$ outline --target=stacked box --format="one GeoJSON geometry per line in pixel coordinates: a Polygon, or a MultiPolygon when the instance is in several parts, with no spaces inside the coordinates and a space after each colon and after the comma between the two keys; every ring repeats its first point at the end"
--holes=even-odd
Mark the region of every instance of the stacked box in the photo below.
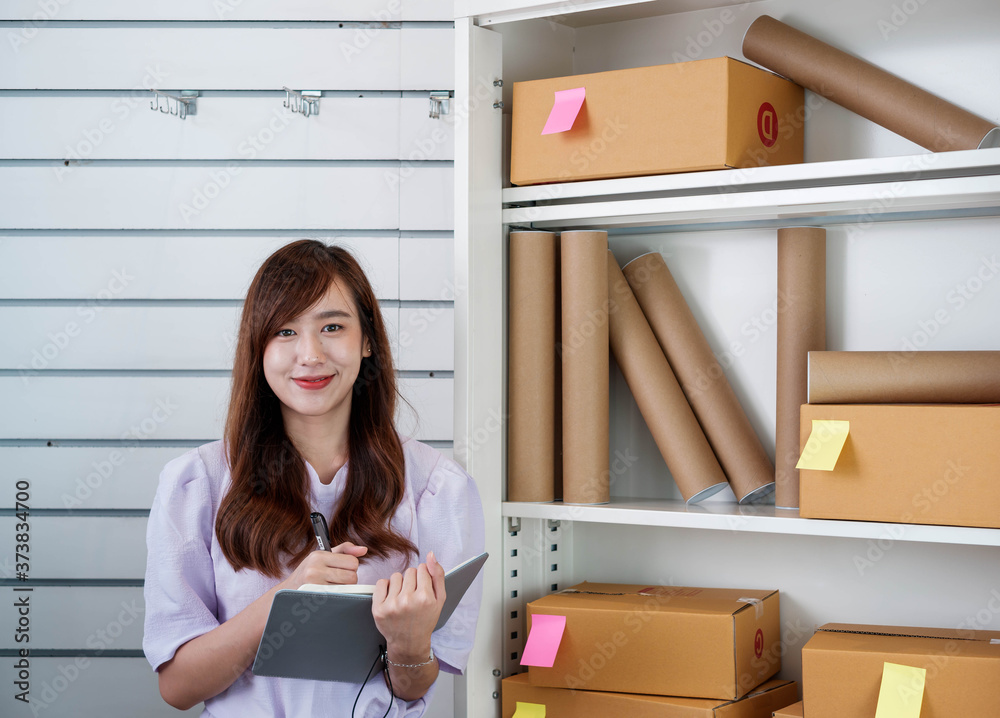
{"type": "Polygon", "coordinates": [[[541,687],[531,685],[526,674],[520,674],[504,680],[502,686],[502,718],[513,718],[519,703],[545,706],[545,718],[606,718],[613,716],[632,718],[769,718],[775,708],[797,698],[798,688],[796,682],[779,680],[768,681],[738,700],[702,699],[591,691],[541,687]]]}
{"type": "Polygon", "coordinates": [[[779,598],[778,591],[590,583],[586,582],[528,603],[529,634],[533,617],[541,614],[566,616],[566,626],[552,667],[530,666],[528,675],[532,686],[727,700],[739,700],[779,672],[781,662],[779,598]]]}
{"type": "Polygon", "coordinates": [[[914,681],[903,686],[909,701],[918,698],[922,701],[920,715],[936,718],[962,718],[1000,716],[1000,631],[987,631],[836,624],[828,624],[821,627],[804,647],[802,654],[803,680],[803,702],[808,718],[843,718],[847,716],[875,716],[886,663],[925,670],[922,690],[914,681]]]}

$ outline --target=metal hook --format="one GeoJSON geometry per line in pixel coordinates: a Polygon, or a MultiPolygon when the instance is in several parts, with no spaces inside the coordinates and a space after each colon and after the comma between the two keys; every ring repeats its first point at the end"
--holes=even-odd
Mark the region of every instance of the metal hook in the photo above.
{"type": "Polygon", "coordinates": [[[196,115],[196,99],[201,94],[196,91],[182,91],[180,95],[174,95],[154,89],[150,89],[154,96],[154,100],[149,104],[152,110],[178,117],[183,120],[189,115],[196,115]],[[160,97],[164,98],[164,104],[161,105],[160,97]]]}
{"type": "Polygon", "coordinates": [[[322,95],[322,91],[297,91],[287,87],[282,87],[286,93],[286,98],[283,104],[284,107],[290,109],[292,112],[301,114],[305,117],[310,117],[319,113],[319,102],[322,95]]]}
{"type": "Polygon", "coordinates": [[[450,113],[450,92],[446,91],[436,91],[430,93],[429,98],[430,105],[429,116],[432,119],[439,119],[441,115],[450,113]]]}

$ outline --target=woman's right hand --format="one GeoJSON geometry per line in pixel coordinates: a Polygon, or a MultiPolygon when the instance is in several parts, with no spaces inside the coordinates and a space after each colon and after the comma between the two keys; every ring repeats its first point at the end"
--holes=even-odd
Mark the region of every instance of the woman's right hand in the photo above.
{"type": "Polygon", "coordinates": [[[326,584],[349,585],[357,584],[357,572],[359,565],[359,558],[367,553],[367,547],[357,546],[350,542],[345,542],[327,551],[318,550],[309,554],[277,588],[284,589],[296,589],[305,584],[326,584]]]}

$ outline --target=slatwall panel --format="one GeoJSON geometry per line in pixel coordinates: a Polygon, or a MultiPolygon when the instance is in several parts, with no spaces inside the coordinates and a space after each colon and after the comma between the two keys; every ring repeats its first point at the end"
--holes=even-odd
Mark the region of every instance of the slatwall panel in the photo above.
{"type": "Polygon", "coordinates": [[[104,159],[225,160],[453,160],[453,123],[448,116],[432,120],[428,95],[383,92],[327,93],[319,100],[319,114],[306,118],[285,106],[285,92],[233,94],[213,93],[198,100],[199,112],[180,122],[172,117],[149,111],[149,92],[26,93],[0,95],[0,156],[13,159],[98,160],[104,159]]]}
{"type": "MultiPolygon", "coordinates": [[[[107,0],[76,3],[11,0],[0,9],[0,261],[0,317],[7,339],[0,346],[0,518],[4,561],[0,566],[0,601],[11,606],[17,588],[32,587],[31,707],[15,700],[11,689],[0,696],[0,714],[61,716],[178,715],[158,697],[155,677],[141,653],[146,518],[163,464],[192,447],[220,436],[241,301],[261,260],[289,241],[308,236],[351,247],[372,279],[391,337],[403,397],[397,426],[450,454],[453,430],[453,304],[452,175],[454,114],[431,119],[428,92],[454,89],[452,3],[445,0],[232,0],[153,3],[107,0]],[[13,510],[18,481],[30,481],[31,581],[20,583],[6,547],[17,531],[13,510]],[[196,113],[183,120],[150,110],[150,88],[200,91],[196,113]],[[283,87],[323,91],[319,114],[308,119],[285,108],[283,87]]],[[[0,682],[13,686],[16,614],[0,609],[0,682]]],[[[452,681],[442,679],[429,716],[452,716],[452,681]]]]}
{"type": "Polygon", "coordinates": [[[274,20],[295,21],[434,21],[452,21],[454,3],[437,0],[281,0],[218,0],[211,2],[200,0],[174,0],[168,5],[130,0],[91,0],[83,4],[59,0],[49,3],[41,3],[36,0],[6,0],[0,11],[0,20],[69,21],[131,20],[250,21],[274,20]]]}
{"type": "Polygon", "coordinates": [[[454,74],[452,29],[445,28],[386,27],[380,23],[339,27],[339,22],[318,29],[312,23],[292,28],[179,25],[175,27],[82,25],[73,28],[42,26],[31,40],[15,48],[6,41],[0,64],[0,87],[7,89],[46,90],[127,90],[132,88],[190,90],[279,90],[286,86],[298,90],[450,90],[454,74]],[[74,58],[74,62],[54,63],[52,57],[74,58]]]}

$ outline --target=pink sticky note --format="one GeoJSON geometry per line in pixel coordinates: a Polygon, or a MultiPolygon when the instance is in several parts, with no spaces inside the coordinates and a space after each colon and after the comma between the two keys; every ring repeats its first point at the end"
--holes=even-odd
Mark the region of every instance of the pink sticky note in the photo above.
{"type": "Polygon", "coordinates": [[[552,667],[559,647],[566,623],[566,616],[534,614],[531,618],[531,627],[520,662],[521,665],[544,667],[552,667]]]}
{"type": "Polygon", "coordinates": [[[586,92],[585,87],[561,91],[556,90],[554,104],[541,134],[543,135],[564,132],[571,129],[584,102],[586,92]]]}

